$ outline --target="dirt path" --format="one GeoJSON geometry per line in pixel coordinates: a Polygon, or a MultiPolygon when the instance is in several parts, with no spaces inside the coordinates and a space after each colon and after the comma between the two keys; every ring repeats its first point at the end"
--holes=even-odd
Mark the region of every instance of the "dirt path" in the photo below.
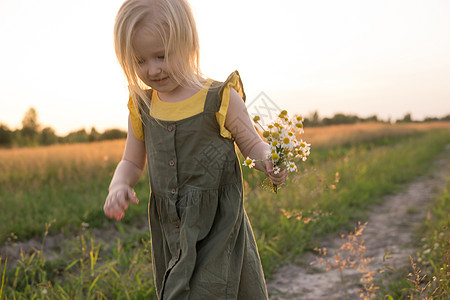
{"type": "MultiPolygon", "coordinates": [[[[450,176],[450,145],[447,145],[445,157],[435,162],[435,172],[430,176],[424,176],[409,184],[406,189],[396,194],[385,197],[383,204],[372,209],[368,219],[368,223],[361,237],[365,242],[366,250],[363,257],[374,258],[367,267],[376,274],[383,268],[383,257],[386,250],[390,249],[392,258],[387,260],[384,264],[397,269],[410,265],[409,256],[415,253],[411,243],[414,233],[428,215],[428,205],[436,193],[444,189],[446,176],[450,176]]],[[[300,266],[289,264],[280,268],[268,285],[271,300],[292,299],[325,300],[346,298],[345,291],[341,279],[339,271],[335,270],[326,271],[325,267],[315,264],[310,267],[310,263],[320,258],[318,254],[308,253],[301,259],[305,262],[300,266]]],[[[362,273],[353,269],[343,269],[349,299],[360,299],[359,290],[362,286],[360,282],[362,273]]],[[[336,235],[324,241],[321,246],[327,248],[328,255],[333,254],[344,243],[340,236],[336,235]]]]}

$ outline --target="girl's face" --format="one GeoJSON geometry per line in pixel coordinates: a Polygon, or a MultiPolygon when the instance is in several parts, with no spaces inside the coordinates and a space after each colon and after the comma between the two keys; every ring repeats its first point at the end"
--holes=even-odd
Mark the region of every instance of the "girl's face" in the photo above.
{"type": "Polygon", "coordinates": [[[164,93],[168,95],[174,93],[180,86],[176,81],[172,79],[165,63],[165,47],[162,38],[146,27],[142,26],[137,31],[133,39],[133,47],[136,57],[136,63],[135,65],[138,77],[147,85],[158,92],[161,97],[164,93]]]}

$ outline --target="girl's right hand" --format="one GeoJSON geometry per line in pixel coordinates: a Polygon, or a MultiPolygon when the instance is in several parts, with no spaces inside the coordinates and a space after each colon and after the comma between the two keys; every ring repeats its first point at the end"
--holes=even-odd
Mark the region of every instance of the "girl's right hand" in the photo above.
{"type": "Polygon", "coordinates": [[[138,204],[138,200],[132,188],[126,184],[122,184],[122,185],[111,187],[108,195],[105,202],[104,209],[105,215],[110,218],[114,218],[119,222],[124,216],[124,212],[128,209],[128,205],[127,200],[134,204],[138,204]]]}

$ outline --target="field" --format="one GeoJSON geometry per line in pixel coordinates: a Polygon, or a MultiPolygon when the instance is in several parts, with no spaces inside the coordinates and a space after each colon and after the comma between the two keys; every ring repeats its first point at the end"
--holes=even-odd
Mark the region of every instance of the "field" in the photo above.
{"type": "MultiPolygon", "coordinates": [[[[0,149],[0,214],[1,280],[0,299],[138,299],[145,298],[156,299],[152,278],[147,214],[148,176],[144,176],[135,188],[140,204],[129,209],[121,222],[111,221],[103,215],[103,204],[114,168],[121,158],[124,140],[88,144],[62,145],[35,148],[13,149],[0,149]]],[[[421,175],[429,173],[433,161],[444,152],[450,141],[450,123],[398,124],[369,123],[315,128],[306,128],[303,138],[312,144],[311,157],[305,162],[299,163],[299,172],[291,175],[287,183],[275,194],[271,192],[270,186],[261,174],[254,170],[243,168],[246,209],[252,224],[266,275],[269,280],[281,262],[292,261],[317,247],[319,239],[342,230],[351,230],[357,221],[364,222],[373,205],[379,203],[382,197],[400,190],[409,182],[421,175]]],[[[436,213],[440,221],[449,216],[438,212],[449,208],[448,200],[436,213]]],[[[389,288],[382,288],[386,295],[390,293],[389,288]]],[[[445,220],[436,226],[446,226],[445,220]]]]}

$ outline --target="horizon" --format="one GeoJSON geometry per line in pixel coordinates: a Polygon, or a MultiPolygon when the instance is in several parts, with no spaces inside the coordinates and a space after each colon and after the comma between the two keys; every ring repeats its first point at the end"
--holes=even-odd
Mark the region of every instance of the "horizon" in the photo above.
{"type": "MultiPolygon", "coordinates": [[[[338,113],[366,118],[376,114],[380,120],[398,120],[410,113],[413,120],[422,120],[427,117],[443,117],[450,114],[450,84],[450,1],[366,1],[350,0],[337,2],[329,0],[315,2],[284,0],[275,5],[269,0],[239,2],[231,0],[224,6],[208,0],[191,0],[199,32],[201,48],[201,68],[207,76],[222,81],[234,70],[240,71],[249,104],[263,92],[281,108],[292,114],[300,114],[306,117],[316,111],[323,117],[331,117],[338,113]]],[[[24,114],[31,106],[37,110],[40,124],[54,128],[58,135],[92,127],[100,131],[113,128],[126,129],[128,111],[126,106],[128,99],[127,86],[114,54],[112,35],[114,19],[122,0],[96,1],[80,0],[75,3],[52,0],[37,2],[29,0],[5,0],[0,3],[0,33],[6,43],[0,50],[0,121],[11,129],[20,128],[24,114]]]]}
{"type": "MultiPolygon", "coordinates": [[[[375,114],[370,115],[366,116],[361,116],[357,114],[349,114],[337,112],[332,115],[321,115],[319,111],[315,111],[307,115],[302,115],[302,117],[310,120],[314,113],[318,113],[319,121],[323,121],[325,119],[330,119],[338,115],[343,115],[347,117],[356,117],[362,120],[372,117],[377,117],[377,121],[362,121],[354,123],[331,124],[327,126],[344,125],[350,125],[354,124],[376,122],[394,125],[399,121],[402,121],[407,115],[411,115],[411,123],[418,122],[418,123],[427,122],[426,119],[429,118],[433,118],[442,119],[446,117],[450,116],[450,113],[445,115],[439,116],[427,116],[421,119],[417,119],[409,113],[405,113],[402,117],[395,119],[384,119],[375,114]]],[[[104,128],[100,130],[96,126],[75,128],[71,130],[65,132],[61,132],[57,130],[58,129],[48,125],[39,118],[39,113],[36,109],[39,130],[49,127],[55,130],[55,134],[59,137],[64,137],[72,133],[79,132],[77,131],[85,130],[87,134],[91,133],[92,129],[94,129],[99,133],[103,133],[108,130],[118,130],[127,131],[127,127],[112,127],[104,128]]],[[[13,128],[9,126],[5,123],[0,120],[0,125],[6,125],[8,129],[12,132],[21,130],[22,126],[13,128]]],[[[449,122],[447,121],[437,120],[431,122],[449,122]]],[[[32,108],[31,106],[27,111],[32,108]]],[[[251,112],[248,113],[252,116],[251,113],[251,112]]],[[[316,127],[315,125],[310,127],[316,127]]],[[[26,113],[25,111],[24,117],[26,113]]]]}

